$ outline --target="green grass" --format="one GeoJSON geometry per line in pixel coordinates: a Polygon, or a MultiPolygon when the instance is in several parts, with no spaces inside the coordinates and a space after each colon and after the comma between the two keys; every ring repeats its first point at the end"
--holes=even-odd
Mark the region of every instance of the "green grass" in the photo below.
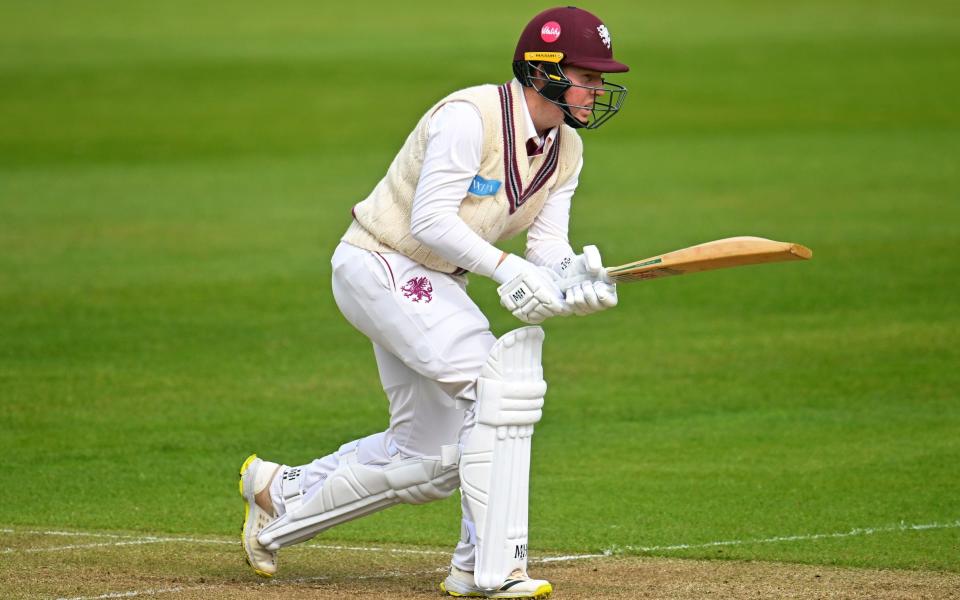
{"type": "MultiPolygon", "coordinates": [[[[623,114],[585,138],[586,166],[574,207],[571,235],[575,244],[598,243],[611,264],[728,235],[752,234],[804,242],[817,253],[811,263],[749,268],[621,287],[621,307],[603,315],[548,323],[545,368],[551,391],[535,444],[531,544],[539,550],[596,551],[816,534],[960,520],[960,319],[957,315],[960,202],[960,12],[953,2],[843,2],[609,3],[595,7],[610,25],[617,54],[635,70],[618,78],[631,89],[623,114]]],[[[0,377],[1,525],[234,534],[239,516],[234,473],[248,451],[296,464],[386,425],[386,408],[368,342],[338,314],[329,291],[329,256],[349,219],[349,208],[372,188],[423,109],[448,91],[477,82],[505,80],[515,34],[540,5],[502,2],[465,15],[440,5],[281,3],[269,11],[260,4],[16,2],[0,6],[0,377]]],[[[657,554],[960,571],[960,528],[653,551],[657,554]]],[[[327,539],[444,544],[456,539],[458,502],[450,500],[425,507],[402,507],[332,530],[327,539]]],[[[474,278],[470,289],[499,334],[519,324],[498,307],[492,282],[474,278]]]]}

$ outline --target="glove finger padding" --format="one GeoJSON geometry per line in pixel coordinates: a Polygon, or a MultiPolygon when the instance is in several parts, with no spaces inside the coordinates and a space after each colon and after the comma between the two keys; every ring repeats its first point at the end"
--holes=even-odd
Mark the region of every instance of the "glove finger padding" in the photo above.
{"type": "Polygon", "coordinates": [[[542,323],[546,318],[535,312],[526,312],[521,309],[517,309],[511,313],[518,319],[524,322],[524,323],[536,325],[542,323]]]}
{"type": "Polygon", "coordinates": [[[618,301],[618,298],[615,284],[610,284],[602,282],[595,282],[594,287],[599,302],[603,308],[611,308],[617,305],[618,301]]]}
{"type": "Polygon", "coordinates": [[[617,305],[618,300],[615,285],[601,282],[584,282],[568,289],[565,298],[565,303],[575,315],[582,316],[598,312],[617,305]]]}
{"type": "Polygon", "coordinates": [[[529,315],[531,319],[535,319],[537,323],[545,321],[549,317],[555,316],[556,313],[542,305],[540,305],[532,309],[529,315]]]}
{"type": "Polygon", "coordinates": [[[567,290],[565,298],[565,303],[573,314],[579,316],[583,316],[590,313],[589,312],[586,307],[586,303],[581,285],[575,285],[567,290]]]}
{"type": "Polygon", "coordinates": [[[602,310],[605,308],[600,302],[595,286],[593,282],[585,282],[580,286],[583,291],[583,295],[587,306],[591,312],[596,312],[602,310]]]}

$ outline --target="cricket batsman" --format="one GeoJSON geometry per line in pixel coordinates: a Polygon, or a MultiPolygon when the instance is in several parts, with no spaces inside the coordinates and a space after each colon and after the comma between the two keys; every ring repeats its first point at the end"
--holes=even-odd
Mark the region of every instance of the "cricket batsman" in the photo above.
{"type": "Polygon", "coordinates": [[[332,256],[334,297],[345,318],[370,339],[391,413],[388,429],[350,442],[308,464],[291,467],[250,456],[241,467],[240,490],[247,508],[242,537],[247,560],[256,573],[269,578],[277,572],[277,550],[309,539],[331,527],[401,503],[419,504],[447,497],[459,488],[462,507],[461,535],[441,590],[449,595],[495,598],[545,598],[553,591],[550,583],[527,575],[527,527],[530,444],[535,424],[540,420],[546,387],[540,358],[544,331],[536,325],[553,316],[588,315],[617,305],[616,285],[604,282],[600,253],[591,245],[578,255],[568,243],[568,215],[583,163],[580,131],[598,128],[618,112],[628,90],[604,80],[604,73],[625,73],[629,67],[613,59],[611,32],[597,16],[576,7],[559,7],[538,13],[522,30],[513,58],[514,79],[501,85],[481,85],[454,92],[430,107],[414,128],[384,176],[367,198],[353,206],[353,219],[332,256]],[[527,325],[495,338],[485,317],[466,292],[467,272],[497,281],[501,305],[527,325]],[[527,231],[525,257],[503,252],[492,244],[527,231]]]}

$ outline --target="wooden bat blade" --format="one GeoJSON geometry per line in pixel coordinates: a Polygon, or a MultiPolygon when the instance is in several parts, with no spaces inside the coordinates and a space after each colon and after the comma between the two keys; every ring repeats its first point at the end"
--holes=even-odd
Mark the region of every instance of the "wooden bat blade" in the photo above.
{"type": "Polygon", "coordinates": [[[606,269],[607,278],[616,283],[636,281],[703,271],[756,264],[794,260],[804,260],[812,258],[812,251],[803,245],[787,242],[781,242],[758,237],[740,236],[713,241],[622,265],[606,269]]]}

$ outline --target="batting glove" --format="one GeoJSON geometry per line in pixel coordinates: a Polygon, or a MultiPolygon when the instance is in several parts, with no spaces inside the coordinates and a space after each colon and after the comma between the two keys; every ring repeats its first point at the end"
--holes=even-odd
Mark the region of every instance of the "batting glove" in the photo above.
{"type": "Polygon", "coordinates": [[[564,292],[565,302],[569,311],[579,316],[595,313],[616,306],[618,301],[616,285],[607,279],[598,248],[592,244],[584,247],[583,253],[564,263],[560,269],[560,280],[558,284],[564,292]]]}
{"type": "Polygon", "coordinates": [[[557,283],[559,277],[552,269],[537,266],[515,255],[509,254],[493,273],[493,279],[501,284],[497,289],[502,306],[508,310],[517,318],[529,324],[538,324],[550,317],[570,315],[572,311],[565,301],[564,295],[557,283]]]}

